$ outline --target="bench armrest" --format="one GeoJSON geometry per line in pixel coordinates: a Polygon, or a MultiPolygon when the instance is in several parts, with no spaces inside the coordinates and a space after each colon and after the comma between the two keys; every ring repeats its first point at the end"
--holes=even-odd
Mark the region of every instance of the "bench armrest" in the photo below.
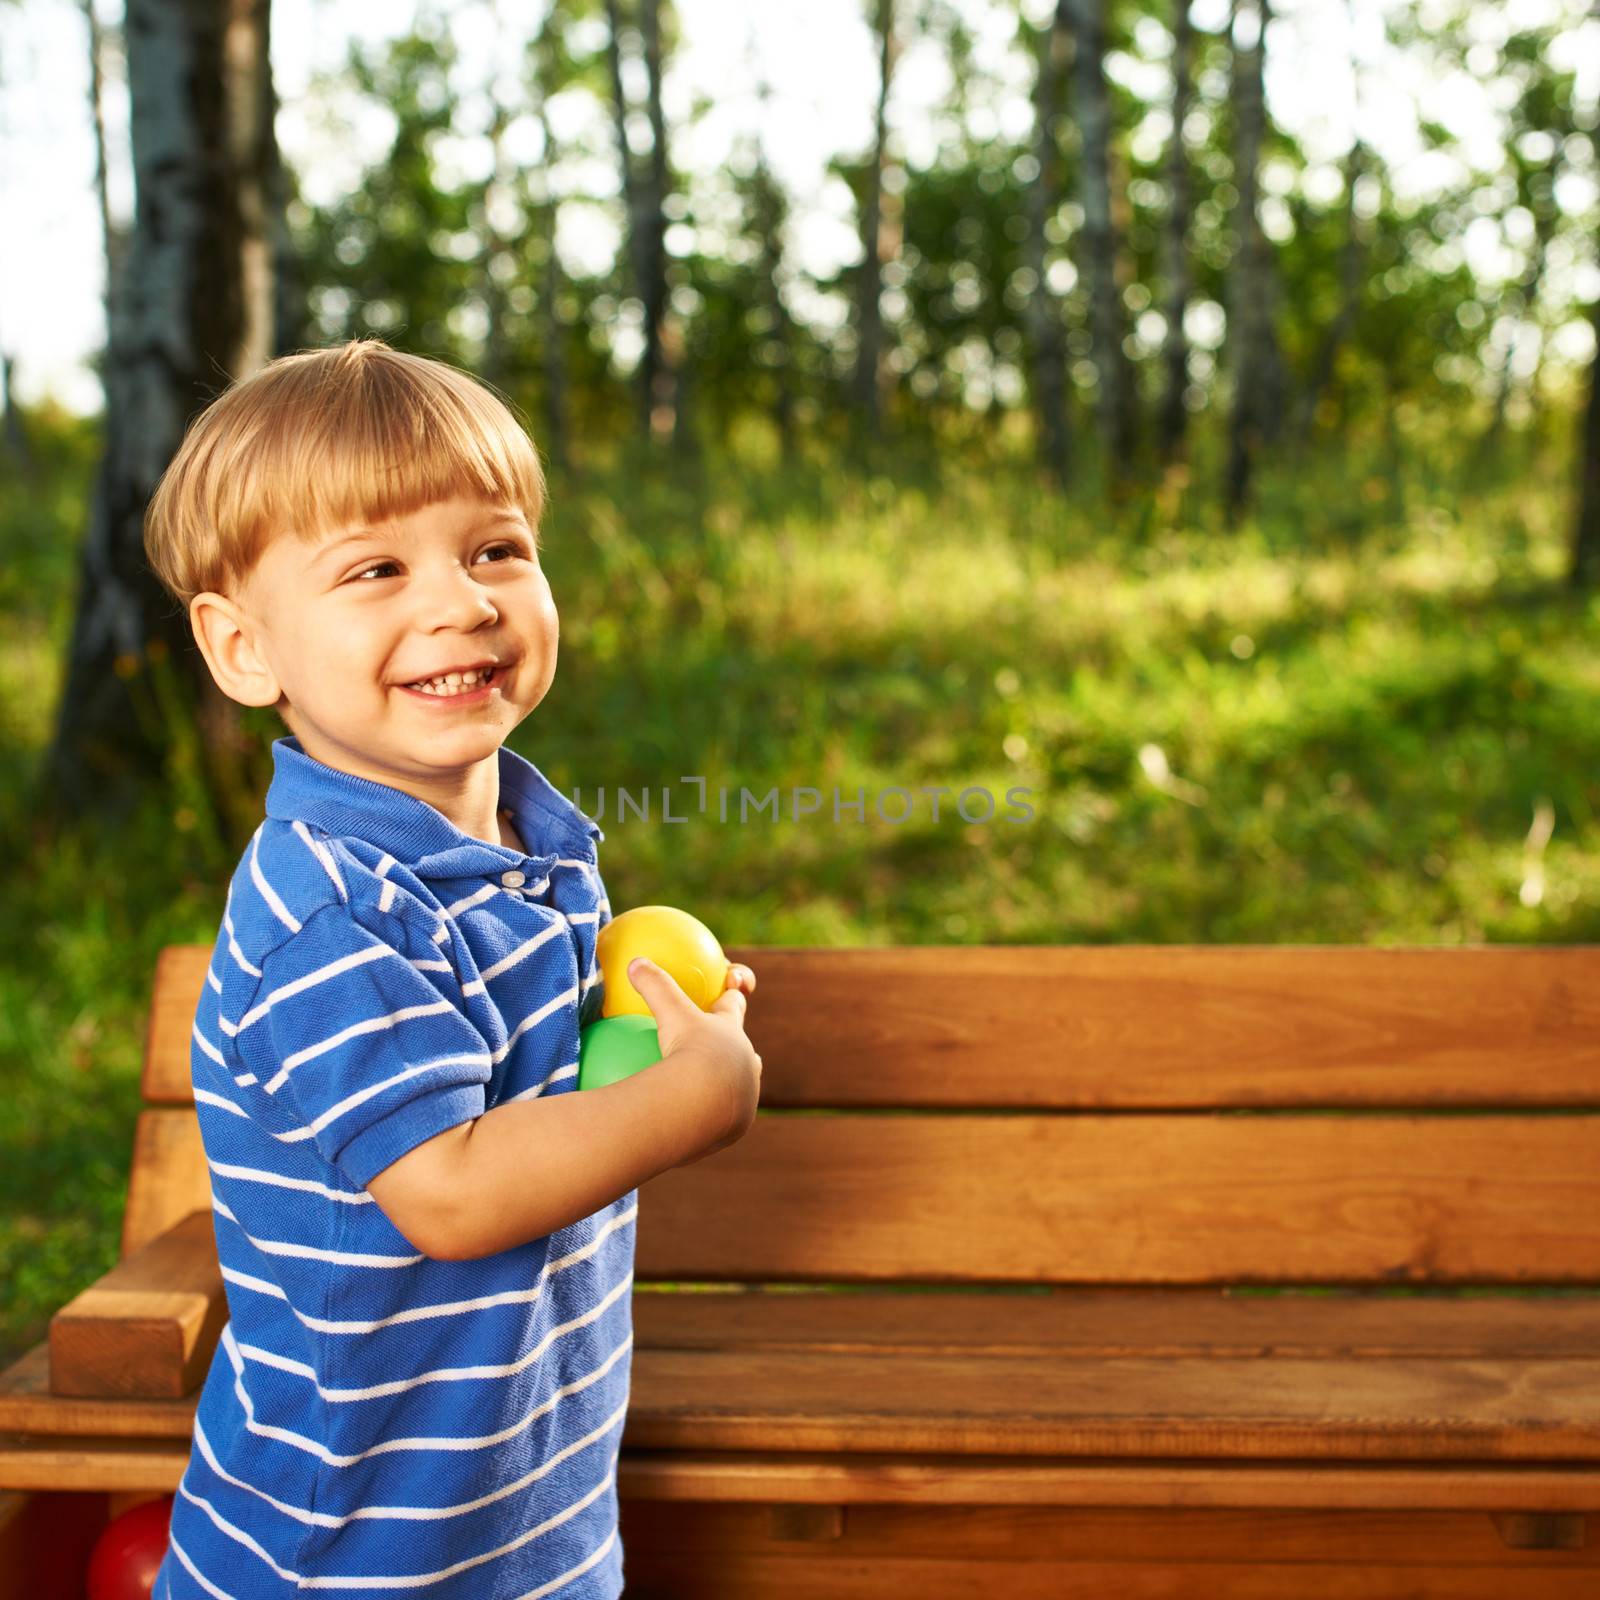
{"type": "Polygon", "coordinates": [[[50,1392],[62,1396],[154,1399],[183,1397],[202,1382],[227,1315],[210,1211],[196,1211],[132,1254],[56,1313],[49,1326],[50,1392]]]}

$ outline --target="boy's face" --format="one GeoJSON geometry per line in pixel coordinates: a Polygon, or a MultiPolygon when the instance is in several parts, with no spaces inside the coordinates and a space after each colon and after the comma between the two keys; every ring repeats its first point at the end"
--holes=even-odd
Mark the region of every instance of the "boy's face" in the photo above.
{"type": "Polygon", "coordinates": [[[497,751],[513,728],[540,703],[555,676],[559,616],[523,512],[471,498],[433,504],[365,531],[355,527],[336,530],[313,544],[290,537],[273,538],[235,597],[199,596],[190,606],[196,637],[221,688],[240,703],[276,706],[309,755],[331,766],[427,797],[456,790],[475,766],[497,772],[497,751]],[[423,678],[488,662],[496,664],[487,687],[445,697],[409,687],[423,678]]]}

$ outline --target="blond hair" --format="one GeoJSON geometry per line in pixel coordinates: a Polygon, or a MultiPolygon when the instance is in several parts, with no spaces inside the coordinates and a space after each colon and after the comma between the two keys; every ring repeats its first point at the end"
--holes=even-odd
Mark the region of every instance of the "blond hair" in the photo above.
{"type": "Polygon", "coordinates": [[[505,402],[480,380],[443,362],[394,350],[376,338],[283,356],[223,392],[194,420],[151,498],[144,524],[144,549],[157,578],[185,606],[201,592],[232,593],[249,574],[270,539],[287,532],[307,543],[348,524],[381,522],[444,499],[468,496],[520,507],[536,535],[545,500],[545,481],[536,448],[505,402]]]}

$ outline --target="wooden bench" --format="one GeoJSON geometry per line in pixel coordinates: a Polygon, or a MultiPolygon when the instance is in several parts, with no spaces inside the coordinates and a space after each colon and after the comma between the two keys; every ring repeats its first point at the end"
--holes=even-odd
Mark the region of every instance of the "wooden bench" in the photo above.
{"type": "MultiPolygon", "coordinates": [[[[814,1600],[963,1595],[991,1586],[1011,1600],[1401,1596],[1445,1600],[1577,1600],[1600,1591],[1600,948],[944,948],[730,951],[760,974],[748,1026],[766,1062],[762,1116],[739,1145],[647,1184],[640,1203],[632,1399],[619,1471],[629,1600],[814,1600]]],[[[48,1339],[0,1377],[0,1543],[1,1594],[45,1594],[17,1576],[44,1546],[81,1548],[120,1495],[171,1491],[185,1464],[195,1393],[225,1314],[189,1084],[188,1037],[209,948],[165,950],[156,983],[119,1267],[58,1313],[48,1339]]]]}

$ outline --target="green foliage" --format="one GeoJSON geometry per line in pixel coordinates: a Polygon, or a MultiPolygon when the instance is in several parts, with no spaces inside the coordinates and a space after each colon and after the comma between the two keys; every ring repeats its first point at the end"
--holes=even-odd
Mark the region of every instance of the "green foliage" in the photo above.
{"type": "MultiPolygon", "coordinates": [[[[1201,434],[1195,469],[1120,507],[1048,493],[1023,460],[993,446],[905,453],[893,474],[855,475],[819,455],[782,468],[765,442],[746,451],[709,440],[701,472],[644,471],[630,458],[555,482],[545,556],[562,612],[563,656],[553,691],[513,742],[590,811],[606,789],[604,865],[613,902],[690,906],[731,943],[1343,942],[1594,941],[1600,938],[1600,751],[1593,638],[1600,608],[1561,586],[1563,507],[1549,445],[1468,479],[1459,428],[1415,422],[1393,458],[1380,429],[1265,478],[1257,515],[1229,534],[1212,511],[1215,441],[1201,434]],[[967,826],[953,810],[956,791],[1031,789],[1032,821],[967,826]],[[906,823],[879,820],[872,797],[894,786],[919,796],[906,823]],[[782,816],[735,821],[742,789],[782,795],[782,816]],[[651,822],[617,818],[617,789],[652,797],[651,822]],[[1548,847],[1530,853],[1529,824],[1545,804],[1556,821],[1548,847]],[[832,818],[833,789],[847,802],[867,790],[866,821],[832,818]],[[823,812],[794,821],[792,790],[819,788],[823,812]],[[701,815],[686,774],[705,778],[711,806],[701,815]],[[924,785],[951,790],[934,822],[924,785]],[[686,825],[662,822],[662,787],[686,825]]],[[[116,835],[21,811],[19,796],[45,737],[70,597],[69,529],[82,524],[92,439],[33,418],[43,475],[0,485],[0,524],[26,575],[7,584],[0,637],[1,821],[15,846],[0,939],[0,1271],[8,1283],[0,1355],[42,1337],[46,1314],[115,1260],[150,971],[163,943],[213,938],[226,888],[179,796],[164,795],[116,835]]]]}
{"type": "MultiPolygon", "coordinates": [[[[558,371],[572,438],[612,439],[637,427],[626,384],[641,309],[625,255],[592,273],[550,272],[559,213],[576,205],[627,233],[617,169],[605,29],[593,0],[555,0],[525,42],[520,72],[495,80],[503,117],[541,117],[553,99],[586,111],[585,130],[498,180],[460,179],[441,157],[451,135],[475,134],[483,123],[443,21],[431,15],[389,45],[353,52],[346,70],[318,86],[315,101],[354,93],[392,120],[393,139],[347,196],[296,213],[320,339],[367,331],[480,369],[493,352],[494,377],[538,417],[558,371]],[[489,189],[497,182],[516,222],[489,229],[489,189]]],[[[1269,118],[1262,167],[1279,292],[1274,317],[1296,416],[1316,399],[1315,427],[1324,438],[1382,419],[1398,404],[1468,404],[1498,389],[1508,327],[1527,321],[1550,328],[1581,310],[1511,283],[1479,283],[1461,246],[1467,228],[1488,223],[1529,262],[1591,254],[1595,218],[1558,211],[1558,177],[1599,171],[1574,72],[1557,64],[1579,11],[1573,4],[1540,29],[1519,31],[1464,7],[1391,18],[1389,48],[1435,73],[1483,74],[1485,39],[1494,39],[1494,89],[1508,121],[1504,171],[1489,178],[1471,168],[1460,133],[1418,106],[1420,134],[1440,177],[1426,194],[1401,198],[1379,152],[1365,150],[1357,229],[1359,288],[1350,305],[1345,280],[1352,217],[1347,195],[1311,181],[1311,156],[1269,118]],[[1530,216],[1544,245],[1525,241],[1530,216]]],[[[931,156],[891,141],[885,198],[884,347],[893,382],[891,433],[928,439],[980,416],[1027,425],[1030,299],[1045,292],[1024,268],[1036,167],[1033,130],[1004,114],[1029,87],[1039,33],[1018,16],[1012,50],[1025,76],[1005,78],[977,48],[967,12],[942,0],[897,7],[902,52],[937,53],[950,74],[931,156]]],[[[780,418],[828,450],[852,436],[844,382],[852,371],[859,260],[814,277],[798,266],[791,202],[751,140],[719,171],[677,171],[665,206],[672,310],[666,342],[683,376],[691,436],[718,438],[780,418]]],[[[1119,271],[1135,384],[1147,410],[1165,389],[1160,330],[1167,297],[1162,245],[1172,133],[1162,77],[1171,53],[1171,7],[1111,6],[1106,69],[1113,116],[1112,177],[1123,259],[1119,271]]],[[[1240,243],[1229,37],[1194,32],[1194,97],[1186,133],[1192,209],[1188,233],[1193,302],[1211,317],[1226,306],[1240,243]]],[[[1063,327],[1069,392],[1079,413],[1092,403],[1088,286],[1080,261],[1079,148],[1070,66],[1062,78],[1045,261],[1063,327]]],[[[1191,404],[1227,410],[1230,357],[1206,334],[1191,356],[1191,404]]],[[[869,152],[838,156],[830,170],[862,202],[869,152]]],[[[676,150],[718,106],[707,98],[668,133],[676,150]]],[[[623,57],[636,66],[638,31],[625,25],[623,57]]],[[[667,8],[665,43],[670,58],[675,24],[667,8]]],[[[1092,450],[1094,430],[1073,431],[1092,450]]]]}
{"type": "Polygon", "coordinates": [[[390,112],[395,132],[385,156],[366,170],[360,184],[338,204],[309,211],[300,241],[319,329],[329,342],[372,332],[463,363],[474,353],[461,332],[457,311],[473,288],[477,241],[471,227],[469,191],[445,185],[438,168],[438,142],[450,133],[455,114],[455,94],[448,78],[457,56],[447,30],[439,23],[373,48],[354,47],[347,70],[359,91],[390,112]]]}

